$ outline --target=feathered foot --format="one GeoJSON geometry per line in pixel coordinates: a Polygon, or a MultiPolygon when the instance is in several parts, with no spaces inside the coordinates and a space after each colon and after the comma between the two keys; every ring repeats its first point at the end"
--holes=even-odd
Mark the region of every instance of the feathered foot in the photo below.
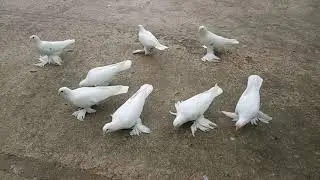
{"type": "Polygon", "coordinates": [[[205,62],[206,61],[213,62],[217,62],[215,63],[221,62],[219,60],[220,58],[215,55],[214,52],[207,52],[207,54],[203,57],[200,59],[205,62]]]}
{"type": "Polygon", "coordinates": [[[199,129],[204,132],[208,131],[212,129],[215,129],[213,128],[218,126],[214,123],[205,118],[203,117],[205,116],[201,116],[199,119],[195,120],[192,126],[191,127],[192,135],[195,136],[195,133],[197,129],[199,129]]]}
{"type": "Polygon", "coordinates": [[[151,132],[150,128],[146,127],[148,126],[143,125],[141,120],[140,117],[137,121],[137,124],[135,125],[130,133],[131,136],[136,135],[140,135],[142,133],[149,133],[151,132]]]}
{"type": "Polygon", "coordinates": [[[40,56],[39,59],[39,63],[33,65],[36,65],[34,66],[45,67],[43,66],[49,63],[49,58],[46,54],[46,56],[40,56]]]}
{"type": "Polygon", "coordinates": [[[86,109],[81,109],[79,110],[74,112],[72,115],[76,117],[78,120],[83,121],[85,117],[86,111],[86,109]]]}
{"type": "Polygon", "coordinates": [[[52,61],[56,64],[60,66],[62,65],[62,59],[58,56],[51,56],[52,61]]]}
{"type": "Polygon", "coordinates": [[[142,54],[146,52],[143,50],[136,50],[131,53],[136,54],[142,54]]]}

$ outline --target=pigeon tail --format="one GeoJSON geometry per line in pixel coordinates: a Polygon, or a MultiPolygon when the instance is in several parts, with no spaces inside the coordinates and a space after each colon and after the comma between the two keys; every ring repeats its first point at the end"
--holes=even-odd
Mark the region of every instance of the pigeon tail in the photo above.
{"type": "Polygon", "coordinates": [[[137,93],[138,94],[139,94],[146,98],[146,97],[150,96],[149,95],[153,90],[153,86],[149,84],[143,84],[145,85],[141,86],[137,93]]]}
{"type": "Polygon", "coordinates": [[[119,71],[123,71],[129,69],[131,67],[132,63],[132,61],[131,60],[127,60],[119,63],[120,67],[119,65],[119,71]]]}
{"type": "Polygon", "coordinates": [[[130,133],[131,136],[136,135],[140,135],[142,133],[149,133],[151,132],[150,128],[146,127],[148,126],[143,125],[141,120],[140,117],[137,121],[137,123],[133,128],[133,129],[130,133]]]}
{"type": "Polygon", "coordinates": [[[240,44],[238,43],[240,42],[235,39],[225,39],[225,43],[228,44],[240,44]]]}
{"type": "Polygon", "coordinates": [[[74,42],[75,44],[75,39],[67,39],[69,40],[65,40],[64,42],[69,45],[73,44],[74,42]]]}
{"type": "Polygon", "coordinates": [[[164,50],[168,48],[168,47],[163,45],[159,43],[154,47],[159,50],[164,50]]]}
{"type": "Polygon", "coordinates": [[[209,120],[205,118],[204,118],[203,114],[201,117],[194,121],[193,125],[191,127],[192,135],[195,136],[195,133],[197,129],[199,129],[204,132],[208,131],[212,129],[215,129],[213,128],[218,126],[217,125],[209,120]]]}
{"type": "Polygon", "coordinates": [[[221,111],[224,115],[228,117],[233,119],[233,121],[237,121],[238,117],[238,116],[235,112],[231,112],[221,111]]]}
{"type": "Polygon", "coordinates": [[[209,91],[213,91],[212,92],[215,96],[216,97],[223,93],[223,90],[217,85],[219,84],[214,84],[216,85],[209,90],[209,91]]]}
{"type": "MultiPolygon", "coordinates": [[[[118,86],[114,86],[116,89],[114,96],[115,95],[123,94],[128,92],[129,86],[124,86],[120,85],[118,86]]],[[[109,87],[111,87],[110,85],[109,87]]]]}
{"type": "Polygon", "coordinates": [[[169,111],[170,114],[173,115],[177,116],[177,113],[176,113],[169,111]]]}

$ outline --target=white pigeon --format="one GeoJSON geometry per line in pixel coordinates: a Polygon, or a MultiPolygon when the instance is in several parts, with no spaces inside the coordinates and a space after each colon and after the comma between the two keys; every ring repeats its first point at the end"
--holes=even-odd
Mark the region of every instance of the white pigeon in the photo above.
{"type": "Polygon", "coordinates": [[[75,42],[75,40],[74,39],[70,39],[62,41],[41,41],[39,37],[35,35],[32,35],[31,37],[30,35],[30,39],[34,44],[40,53],[39,63],[35,64],[37,66],[43,67],[44,65],[52,63],[54,64],[61,65],[62,63],[60,56],[65,49],[75,42]]]}
{"type": "Polygon", "coordinates": [[[127,93],[129,88],[128,86],[123,86],[119,85],[117,86],[109,86],[87,87],[83,87],[72,90],[66,87],[63,87],[58,90],[58,94],[62,96],[72,104],[77,107],[82,108],[71,115],[74,115],[79,120],[83,121],[86,113],[93,113],[97,111],[93,109],[90,107],[101,103],[109,97],[125,93],[127,93]]]}
{"type": "Polygon", "coordinates": [[[208,90],[204,92],[194,96],[184,101],[175,103],[175,107],[177,112],[175,113],[169,112],[172,114],[177,116],[173,122],[173,126],[175,127],[179,127],[183,124],[189,121],[194,121],[193,125],[191,127],[192,135],[195,136],[195,133],[197,129],[199,129],[203,131],[209,131],[210,129],[214,129],[217,125],[208,120],[209,119],[204,118],[204,113],[209,107],[213,100],[223,92],[223,90],[216,84],[215,86],[208,90]]]}
{"type": "Polygon", "coordinates": [[[120,73],[122,71],[126,70],[130,68],[132,64],[132,62],[131,60],[127,60],[118,63],[105,66],[101,67],[97,67],[90,70],[87,75],[85,79],[80,82],[79,85],[80,87],[89,86],[107,86],[112,81],[113,77],[120,73]]]}
{"type": "Polygon", "coordinates": [[[204,26],[200,26],[199,28],[200,42],[205,45],[202,47],[207,48],[207,54],[203,57],[200,59],[203,61],[220,62],[219,59],[221,59],[214,54],[214,49],[217,48],[222,48],[227,45],[234,44],[239,44],[239,42],[235,39],[230,39],[219,36],[207,30],[208,29],[204,26]]]}
{"type": "Polygon", "coordinates": [[[230,112],[222,111],[222,113],[231,118],[233,118],[233,121],[236,121],[236,130],[246,125],[247,123],[251,122],[251,124],[257,125],[257,121],[261,121],[265,123],[270,123],[268,122],[272,120],[272,117],[270,117],[259,110],[260,108],[260,88],[262,84],[263,80],[262,78],[257,75],[252,75],[248,77],[247,87],[241,96],[236,106],[235,112],[230,112]]]}
{"type": "Polygon", "coordinates": [[[140,116],[142,112],[144,104],[146,99],[153,90],[153,86],[148,84],[144,84],[146,85],[141,86],[139,90],[121,106],[116,110],[114,114],[110,115],[112,116],[112,122],[105,124],[103,128],[103,134],[104,134],[116,131],[122,129],[132,129],[132,130],[129,135],[140,135],[140,133],[150,133],[151,131],[149,128],[142,124],[142,122],[140,116]]]}
{"type": "Polygon", "coordinates": [[[156,48],[156,49],[160,50],[164,50],[168,48],[168,47],[161,44],[160,43],[154,35],[149,31],[145,29],[142,25],[138,25],[139,29],[139,40],[144,47],[144,50],[136,50],[132,53],[134,54],[141,53],[145,53],[145,55],[147,55],[151,54],[152,49],[156,48]]]}

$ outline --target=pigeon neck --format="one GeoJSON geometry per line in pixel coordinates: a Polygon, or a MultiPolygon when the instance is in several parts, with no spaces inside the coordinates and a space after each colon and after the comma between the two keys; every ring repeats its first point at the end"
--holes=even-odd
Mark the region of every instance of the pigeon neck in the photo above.
{"type": "Polygon", "coordinates": [[[246,89],[245,91],[246,93],[251,92],[259,92],[260,91],[260,87],[257,87],[257,86],[253,84],[249,84],[246,89]]]}

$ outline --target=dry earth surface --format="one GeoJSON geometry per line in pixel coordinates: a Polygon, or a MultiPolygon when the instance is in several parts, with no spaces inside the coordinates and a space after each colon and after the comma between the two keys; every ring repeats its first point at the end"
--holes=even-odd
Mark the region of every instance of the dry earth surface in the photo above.
{"type": "Polygon", "coordinates": [[[320,0],[187,0],[108,0],[0,0],[0,45],[1,49],[0,70],[0,110],[0,179],[188,179],[200,179],[204,174],[210,179],[319,179],[320,159],[320,134],[319,130],[320,102],[320,73],[319,68],[320,42],[320,0]],[[83,123],[77,120],[71,114],[76,109],[57,95],[57,90],[64,85],[75,89],[90,68],[118,62],[126,59],[133,60],[133,67],[116,78],[112,83],[130,86],[129,93],[111,98],[105,103],[97,107],[97,113],[88,115],[83,123]],[[219,125],[218,129],[206,133],[198,132],[192,137],[189,124],[175,131],[172,126],[173,117],[168,112],[174,109],[174,103],[179,100],[184,100],[211,87],[217,82],[225,91],[207,111],[205,116],[219,125]],[[145,82],[154,85],[154,91],[148,99],[142,114],[143,123],[152,128],[152,134],[131,138],[126,130],[118,132],[102,137],[102,126],[111,120],[110,115],[145,82]],[[221,114],[220,110],[232,111],[246,85],[247,77],[252,74],[259,74],[264,80],[261,92],[262,110],[273,117],[272,123],[246,127],[236,133],[233,121],[221,114]],[[63,66],[47,65],[43,69],[32,65],[37,62],[38,54],[31,46],[29,38],[33,33],[45,40],[61,40],[69,38],[76,38],[75,50],[63,56],[63,66]],[[197,31],[199,25],[205,25],[212,31],[224,36],[237,38],[241,43],[220,53],[221,63],[204,63],[200,59],[205,53],[198,40],[197,31]],[[142,47],[137,39],[137,24],[142,24],[156,35],[163,44],[170,47],[169,51],[157,52],[152,56],[132,55],[132,51],[142,47]]]}

